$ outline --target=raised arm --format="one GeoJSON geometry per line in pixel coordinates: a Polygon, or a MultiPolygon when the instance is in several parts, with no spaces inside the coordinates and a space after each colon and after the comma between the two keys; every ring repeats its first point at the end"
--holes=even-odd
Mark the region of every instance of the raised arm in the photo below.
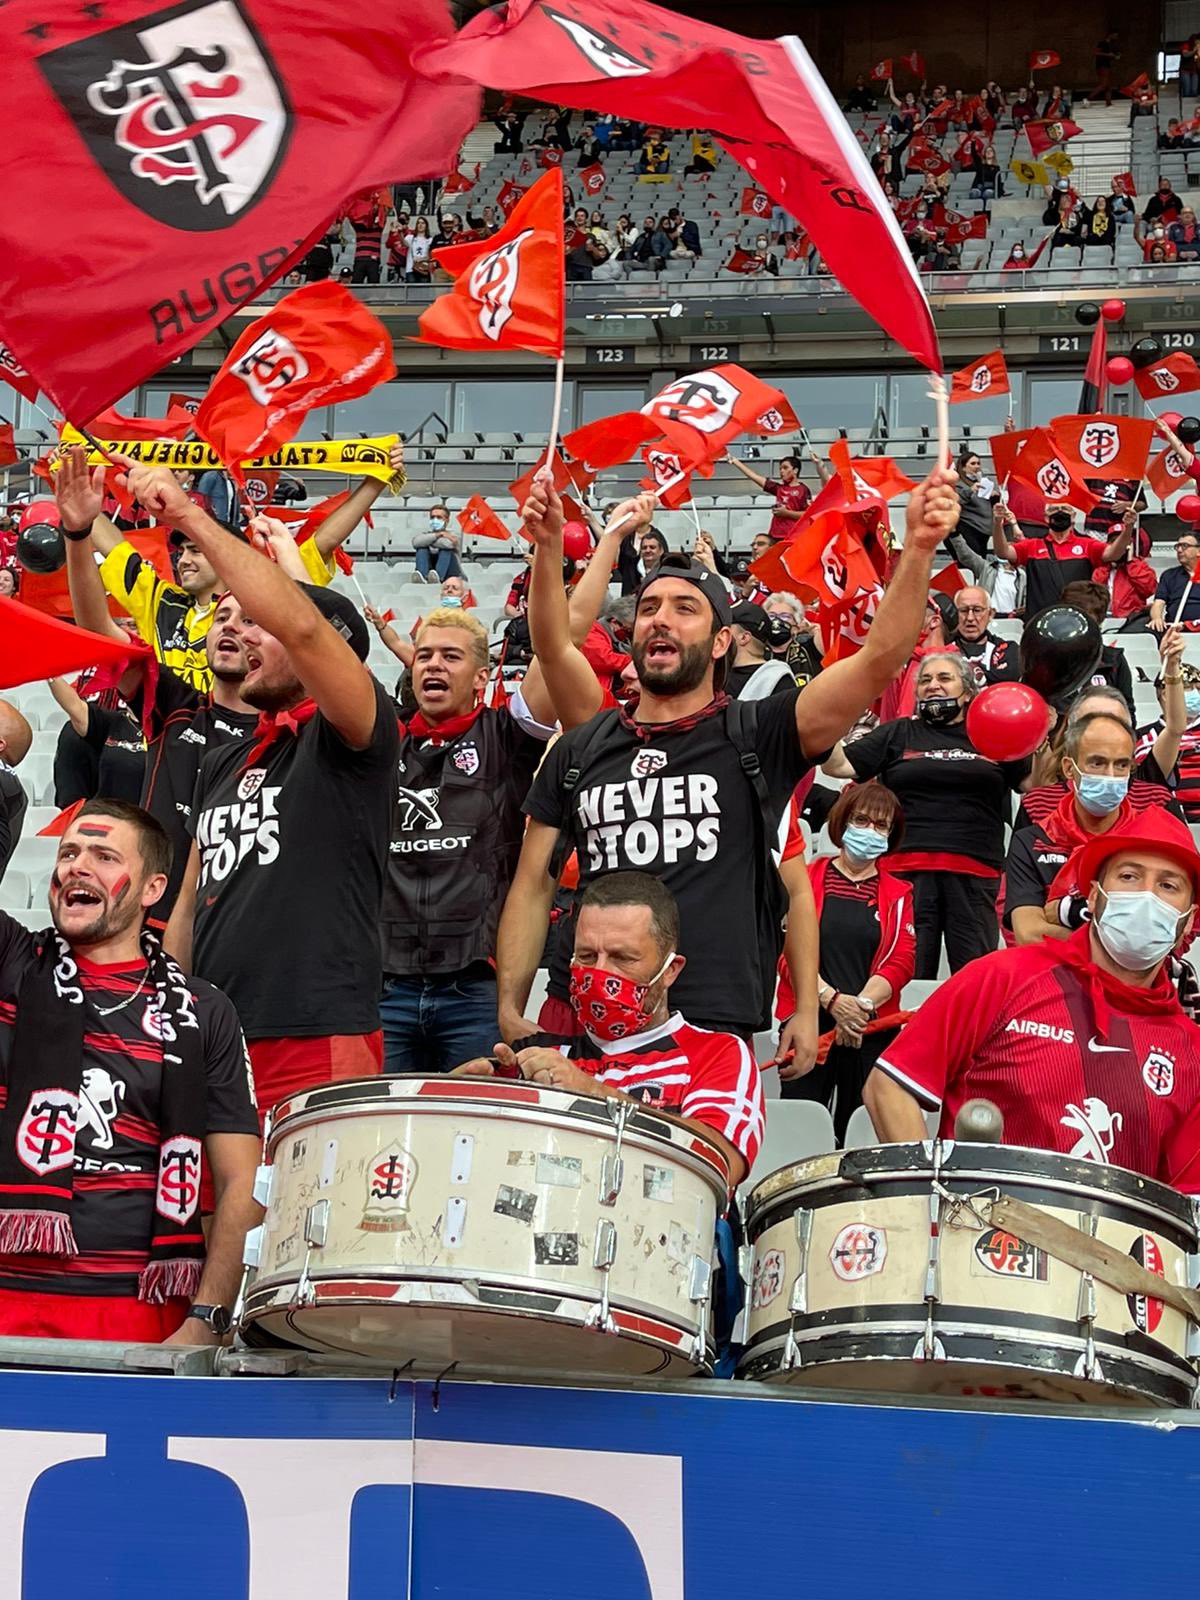
{"type": "Polygon", "coordinates": [[[1178,759],[1181,741],[1187,727],[1186,699],[1180,667],[1183,659],[1186,639],[1181,626],[1168,626],[1160,644],[1160,656],[1162,661],[1164,726],[1153,745],[1151,752],[1160,773],[1165,777],[1172,773],[1178,759]]]}
{"type": "Polygon", "coordinates": [[[415,647],[412,641],[403,637],[374,607],[367,605],[364,609],[364,615],[369,623],[375,627],[381,642],[406,668],[411,667],[415,654],[415,647]]]}
{"type": "MultiPolygon", "coordinates": [[[[346,501],[323,519],[313,536],[316,547],[323,559],[327,560],[355,529],[389,484],[375,478],[366,478],[354,491],[346,501]]],[[[398,438],[389,448],[389,465],[393,473],[394,492],[403,487],[407,480],[404,464],[404,442],[398,438]]]]}
{"type": "Polygon", "coordinates": [[[1006,527],[1016,525],[1016,520],[1010,510],[999,502],[993,509],[992,534],[992,550],[1000,560],[1013,564],[1018,560],[1015,548],[1007,536],[1006,527]]]}
{"type": "Polygon", "coordinates": [[[910,659],[924,624],[934,555],[943,539],[956,526],[960,508],[955,488],[957,473],[939,466],[910,495],[906,516],[906,539],[897,569],[880,602],[862,649],[854,656],[826,668],[802,690],[796,701],[796,724],[803,752],[811,759],[829,750],[904,668],[910,659]]]}
{"type": "Polygon", "coordinates": [[[130,489],[157,520],[177,528],[207,556],[223,585],[238,598],[245,617],[286,646],[300,681],[316,702],[323,715],[352,749],[365,749],[371,741],[377,717],[377,704],[372,677],[341,634],[331,626],[297,585],[275,563],[221,526],[188,498],[171,472],[127,461],[130,489]]]}
{"type": "Polygon", "coordinates": [[[731,454],[727,453],[722,459],[732,465],[745,477],[761,489],[765,488],[766,479],[741,460],[731,454]]]}
{"type": "Polygon", "coordinates": [[[55,496],[65,537],[67,574],[74,618],[78,625],[95,633],[124,641],[126,636],[113,619],[109,610],[106,592],[95,562],[92,543],[86,533],[93,529],[103,506],[104,467],[88,468],[85,451],[75,446],[64,453],[54,483],[55,496]]]}
{"type": "Polygon", "coordinates": [[[1105,545],[1102,560],[1106,563],[1117,563],[1123,556],[1128,547],[1136,521],[1136,513],[1131,506],[1124,514],[1118,530],[1105,545]]]}
{"type": "Polygon", "coordinates": [[[656,502],[652,494],[647,493],[621,503],[615,509],[606,528],[601,531],[590,562],[568,599],[571,640],[580,646],[599,616],[604,604],[622,540],[632,531],[636,533],[651,523],[656,502]]]}
{"type": "Polygon", "coordinates": [[[529,590],[527,619],[536,664],[540,670],[540,685],[527,674],[521,693],[534,715],[547,722],[557,719],[565,730],[586,721],[600,709],[603,699],[601,686],[589,663],[571,637],[569,609],[562,577],[562,546],[563,512],[561,501],[549,478],[539,476],[533,481],[530,496],[522,510],[523,523],[535,551],[529,590]],[[553,715],[543,719],[528,697],[543,687],[553,715]]]}
{"type": "Polygon", "coordinates": [[[53,677],[47,680],[53,698],[66,715],[75,733],[82,737],[86,737],[89,721],[89,712],[88,705],[70,684],[63,677],[53,677]]]}

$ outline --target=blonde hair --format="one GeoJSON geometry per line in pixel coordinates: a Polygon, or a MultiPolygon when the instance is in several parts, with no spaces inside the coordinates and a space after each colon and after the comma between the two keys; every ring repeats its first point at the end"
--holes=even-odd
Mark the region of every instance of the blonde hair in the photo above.
{"type": "Polygon", "coordinates": [[[430,612],[422,620],[415,639],[415,646],[419,647],[427,628],[456,628],[468,634],[471,640],[477,666],[486,669],[490,664],[489,643],[487,631],[481,623],[467,612],[458,608],[440,607],[430,612]]]}

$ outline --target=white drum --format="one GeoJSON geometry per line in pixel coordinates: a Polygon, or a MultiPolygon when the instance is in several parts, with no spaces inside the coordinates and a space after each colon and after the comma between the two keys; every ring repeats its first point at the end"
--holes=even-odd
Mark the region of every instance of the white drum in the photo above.
{"type": "Polygon", "coordinates": [[[1032,1149],[934,1141],[825,1154],[782,1168],[758,1183],[749,1195],[747,1229],[754,1253],[747,1294],[747,1340],[737,1375],[780,1382],[945,1395],[1188,1406],[1196,1385],[1191,1353],[1195,1329],[1182,1312],[1154,1299],[1124,1293],[988,1222],[988,1204],[1003,1195],[1036,1207],[1130,1256],[1146,1269],[1185,1288],[1195,1283],[1197,1236],[1192,1200],[1135,1173],[1032,1149]]]}
{"type": "Polygon", "coordinates": [[[710,1296],[716,1219],[726,1203],[727,1167],[717,1146],[677,1123],[635,1105],[507,1080],[404,1076],[350,1081],[309,1091],[277,1106],[268,1130],[258,1195],[268,1209],[264,1223],[250,1237],[237,1322],[246,1343],[285,1343],[396,1367],[535,1375],[682,1375],[711,1369],[710,1296]]]}

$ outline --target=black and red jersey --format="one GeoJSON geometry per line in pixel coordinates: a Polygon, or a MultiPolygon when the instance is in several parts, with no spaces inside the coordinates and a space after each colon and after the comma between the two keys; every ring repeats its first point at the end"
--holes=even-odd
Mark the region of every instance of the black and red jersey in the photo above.
{"type": "Polygon", "coordinates": [[[1186,820],[1190,823],[1200,822],[1200,724],[1194,722],[1184,733],[1180,741],[1179,752],[1174,768],[1170,773],[1162,774],[1152,756],[1153,745],[1163,730],[1163,723],[1159,721],[1138,731],[1135,755],[1141,770],[1145,770],[1148,777],[1156,777],[1165,785],[1165,789],[1179,802],[1186,820]]]}
{"type": "MultiPolygon", "coordinates": [[[[1059,808],[1068,790],[1067,782],[1061,781],[1036,787],[1024,793],[1013,824],[1014,833],[1034,825],[1041,825],[1059,808]]],[[[1155,779],[1134,778],[1130,783],[1127,799],[1133,813],[1137,814],[1153,806],[1164,806],[1182,819],[1182,813],[1164,783],[1155,779]]],[[[1146,771],[1146,763],[1139,762],[1138,771],[1146,771]]]]}
{"type": "Polygon", "coordinates": [[[1188,1192],[1200,1192],[1200,1029],[1182,1013],[1175,989],[1163,972],[1151,990],[1133,988],[1099,970],[1089,959],[1091,928],[1082,928],[1066,943],[1049,940],[992,954],[975,961],[939,986],[878,1060],[878,1068],[911,1093],[924,1108],[941,1111],[940,1133],[952,1135],[956,1114],[968,1100],[980,1096],[996,1104],[1004,1120],[1004,1144],[1046,1149],[1142,1173],[1188,1192]]]}
{"type": "Polygon", "coordinates": [[[1072,582],[1091,579],[1096,568],[1104,565],[1105,542],[1087,535],[1073,534],[1059,543],[1048,535],[1017,540],[1013,545],[1014,561],[1026,571],[1027,585],[1025,612],[1027,618],[1058,602],[1065,586],[1072,582]]]}

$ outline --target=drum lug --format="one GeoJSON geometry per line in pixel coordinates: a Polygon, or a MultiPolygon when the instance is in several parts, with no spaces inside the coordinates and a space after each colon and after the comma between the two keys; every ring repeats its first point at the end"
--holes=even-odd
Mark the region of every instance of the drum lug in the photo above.
{"type": "Polygon", "coordinates": [[[688,1289],[689,1300],[695,1303],[707,1302],[711,1288],[712,1266],[708,1260],[698,1254],[693,1256],[688,1289]]]}
{"type": "Polygon", "coordinates": [[[929,1203],[929,1240],[925,1286],[926,1322],[922,1339],[918,1347],[918,1360],[945,1360],[945,1351],[935,1333],[934,1318],[935,1309],[940,1301],[940,1256],[944,1201],[950,1197],[941,1180],[942,1163],[953,1148],[952,1142],[937,1139],[932,1142],[930,1153],[932,1176],[929,1203]]]}
{"type": "Polygon", "coordinates": [[[917,1361],[945,1361],[947,1357],[945,1347],[941,1339],[932,1332],[932,1312],[930,1312],[925,1333],[914,1349],[913,1359],[917,1361]]]}
{"type": "Polygon", "coordinates": [[[781,1359],[781,1370],[786,1371],[794,1370],[802,1365],[802,1352],[793,1332],[790,1328],[785,1341],[781,1359]]]}
{"type": "Polygon", "coordinates": [[[755,1245],[742,1245],[738,1251],[738,1268],[741,1281],[748,1287],[752,1284],[755,1261],[755,1245]]]}
{"type": "MultiPolygon", "coordinates": [[[[1097,1312],[1097,1302],[1095,1280],[1091,1273],[1081,1273],[1077,1309],[1077,1318],[1085,1343],[1085,1348],[1074,1368],[1074,1375],[1089,1381],[1104,1382],[1103,1373],[1096,1356],[1094,1325],[1097,1312]]],[[[1081,1231],[1093,1238],[1097,1235],[1097,1218],[1081,1211],[1078,1215],[1078,1225],[1081,1231]]]]}
{"type": "Polygon", "coordinates": [[[585,1326],[598,1328],[607,1333],[615,1333],[617,1329],[609,1308],[610,1270],[616,1259],[617,1247],[617,1232],[615,1224],[610,1219],[603,1219],[598,1223],[593,1255],[593,1266],[603,1274],[601,1300],[585,1320],[585,1326]]]}
{"type": "Polygon", "coordinates": [[[307,1248],[293,1300],[294,1305],[303,1307],[314,1305],[316,1297],[309,1275],[309,1269],[312,1250],[323,1248],[327,1240],[331,1207],[329,1199],[321,1199],[308,1207],[305,1216],[303,1235],[307,1248]]]}
{"type": "Polygon", "coordinates": [[[257,1166],[253,1189],[253,1198],[261,1206],[265,1208],[269,1206],[273,1187],[274,1169],[272,1165],[265,1164],[257,1166]]]}
{"type": "Polygon", "coordinates": [[[264,1229],[263,1223],[247,1231],[244,1242],[242,1258],[242,1264],[248,1268],[257,1268],[260,1260],[264,1229]]]}
{"type": "Polygon", "coordinates": [[[614,1151],[604,1154],[601,1166],[599,1204],[608,1207],[614,1206],[622,1188],[624,1175],[624,1158],[614,1151]]]}
{"type": "Polygon", "coordinates": [[[794,1314],[807,1312],[807,1270],[814,1214],[809,1210],[800,1210],[796,1216],[796,1233],[799,1250],[797,1275],[791,1294],[789,1309],[794,1314]]]}

